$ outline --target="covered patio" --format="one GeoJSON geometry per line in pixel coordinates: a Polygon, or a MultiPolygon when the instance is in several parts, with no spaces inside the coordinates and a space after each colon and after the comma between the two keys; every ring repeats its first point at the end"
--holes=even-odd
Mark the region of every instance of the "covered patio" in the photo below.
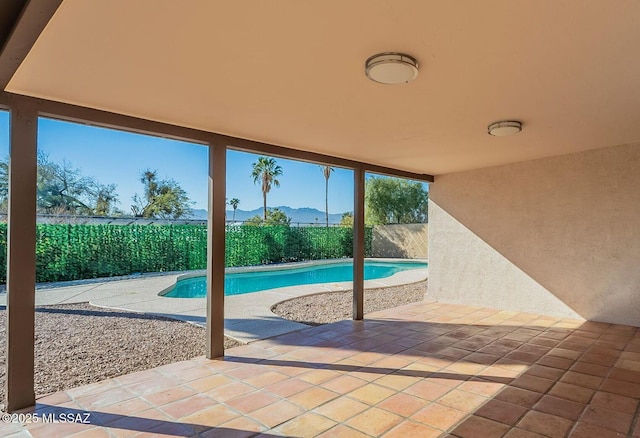
{"type": "Polygon", "coordinates": [[[72,423],[3,424],[0,431],[4,436],[27,431],[34,437],[71,436],[218,436],[429,437],[597,437],[640,436],[637,412],[640,400],[640,336],[636,327],[548,317],[540,315],[426,301],[368,315],[366,321],[346,321],[308,329],[228,350],[224,359],[210,360],[203,357],[52,394],[38,400],[35,408],[20,412],[38,414],[40,419],[64,413],[86,418],[90,424],[72,423]]]}
{"type": "Polygon", "coordinates": [[[161,434],[177,436],[249,436],[257,434],[296,436],[494,436],[639,436],[640,358],[637,329],[640,324],[640,123],[640,58],[632,56],[640,39],[640,3],[572,0],[561,3],[495,0],[462,5],[444,1],[400,1],[306,2],[271,0],[255,4],[228,1],[6,0],[0,4],[0,106],[10,112],[10,140],[7,275],[7,410],[91,414],[91,424],[4,424],[6,434],[43,436],[161,434]],[[190,141],[209,149],[207,356],[36,399],[33,389],[34,353],[36,159],[40,116],[190,141]],[[353,320],[304,330],[224,352],[224,239],[227,153],[228,148],[352,169],[354,177],[353,320]],[[429,182],[429,283],[425,302],[363,317],[364,185],[366,172],[429,182]],[[370,80],[371,55],[389,56],[412,74],[393,86],[370,80]]]}

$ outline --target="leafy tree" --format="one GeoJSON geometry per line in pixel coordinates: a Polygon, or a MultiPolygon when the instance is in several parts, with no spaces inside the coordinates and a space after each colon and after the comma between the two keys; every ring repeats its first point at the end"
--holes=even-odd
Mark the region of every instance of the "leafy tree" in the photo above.
{"type": "Polygon", "coordinates": [[[283,174],[282,168],[276,163],[275,159],[268,157],[259,157],[253,165],[251,176],[253,178],[254,184],[260,183],[263,196],[263,200],[264,220],[267,221],[267,195],[273,186],[279,187],[280,183],[277,177],[283,174]]]}
{"type": "Polygon", "coordinates": [[[244,224],[249,225],[257,226],[255,225],[276,226],[281,225],[290,226],[291,219],[284,212],[277,208],[268,209],[267,214],[267,220],[262,219],[259,215],[257,215],[249,219],[244,224]]]}
{"type": "Polygon", "coordinates": [[[351,227],[353,227],[354,221],[353,214],[350,212],[345,212],[347,213],[343,213],[343,214],[340,221],[340,226],[351,227]]]}
{"type": "Polygon", "coordinates": [[[422,183],[399,178],[381,177],[372,177],[365,182],[365,216],[367,224],[416,223],[427,222],[428,193],[423,187],[422,183]]]}
{"type": "MultiPolygon", "coordinates": [[[[37,159],[37,194],[36,207],[38,213],[78,215],[97,215],[106,216],[113,212],[117,203],[116,188],[115,184],[103,185],[93,178],[82,175],[80,169],[74,168],[72,164],[65,160],[60,164],[50,161],[46,154],[39,153],[37,159]]],[[[0,209],[6,211],[8,200],[8,159],[0,161],[0,209]]]]}
{"type": "Polygon", "coordinates": [[[136,194],[133,197],[134,204],[130,207],[135,217],[171,219],[177,219],[189,214],[191,210],[190,206],[192,203],[187,194],[175,180],[171,179],[159,179],[157,170],[145,170],[140,177],[140,181],[144,186],[144,196],[136,194]]]}
{"type": "Polygon", "coordinates": [[[331,174],[334,170],[334,168],[330,166],[326,165],[322,165],[321,167],[325,181],[325,214],[326,224],[327,228],[329,225],[329,221],[328,200],[328,184],[331,174]]]}
{"type": "Polygon", "coordinates": [[[240,202],[240,200],[236,198],[233,198],[227,203],[232,207],[233,211],[233,219],[232,219],[235,223],[235,217],[236,211],[240,202]]]}
{"type": "Polygon", "coordinates": [[[93,214],[99,216],[108,216],[117,212],[113,205],[117,202],[117,196],[115,192],[116,188],[115,184],[104,185],[98,184],[95,190],[95,197],[96,199],[93,214]]]}

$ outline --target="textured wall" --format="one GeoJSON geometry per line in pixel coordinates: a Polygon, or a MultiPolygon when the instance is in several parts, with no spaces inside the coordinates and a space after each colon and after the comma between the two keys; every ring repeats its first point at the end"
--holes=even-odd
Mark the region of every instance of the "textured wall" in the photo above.
{"type": "Polygon", "coordinates": [[[427,258],[428,254],[428,224],[396,224],[394,225],[377,225],[373,227],[372,244],[372,257],[420,258],[427,258]]]}
{"type": "Polygon", "coordinates": [[[441,176],[430,187],[429,267],[430,273],[428,296],[438,300],[554,315],[579,316],[591,320],[640,325],[640,145],[627,145],[441,176]]]}

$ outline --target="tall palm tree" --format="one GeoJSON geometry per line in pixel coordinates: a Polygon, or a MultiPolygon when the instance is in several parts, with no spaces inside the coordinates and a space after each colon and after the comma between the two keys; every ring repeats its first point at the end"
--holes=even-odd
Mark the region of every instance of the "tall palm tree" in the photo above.
{"type": "Polygon", "coordinates": [[[272,186],[279,187],[280,184],[277,178],[283,174],[282,168],[276,163],[275,159],[268,157],[259,157],[257,161],[253,165],[253,169],[251,175],[255,184],[261,183],[261,187],[263,195],[264,221],[267,221],[267,194],[271,189],[272,186]]]}
{"type": "Polygon", "coordinates": [[[236,198],[233,198],[228,202],[231,207],[232,205],[233,211],[233,217],[232,221],[235,222],[235,217],[236,211],[240,202],[240,200],[236,198]]]}
{"type": "Polygon", "coordinates": [[[326,226],[328,227],[329,223],[328,202],[328,184],[331,174],[334,170],[334,168],[330,166],[326,165],[322,165],[319,167],[321,167],[325,180],[325,210],[326,226]]]}

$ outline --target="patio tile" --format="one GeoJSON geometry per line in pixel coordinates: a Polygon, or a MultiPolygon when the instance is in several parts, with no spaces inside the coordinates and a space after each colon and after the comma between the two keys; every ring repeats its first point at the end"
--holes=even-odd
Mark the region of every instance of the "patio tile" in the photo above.
{"type": "Polygon", "coordinates": [[[404,392],[413,395],[417,396],[426,400],[432,401],[436,400],[451,390],[451,388],[440,384],[434,383],[428,380],[424,380],[426,381],[421,381],[407,388],[404,392]]]}
{"type": "Polygon", "coordinates": [[[233,438],[246,438],[255,436],[257,432],[262,432],[266,430],[266,428],[258,423],[246,417],[239,417],[220,425],[220,426],[201,433],[199,437],[206,438],[214,438],[226,437],[233,438]]]}
{"type": "Polygon", "coordinates": [[[211,376],[208,376],[189,382],[185,385],[197,392],[205,392],[213,389],[233,382],[232,379],[224,375],[215,375],[211,376]]]}
{"type": "Polygon", "coordinates": [[[324,388],[339,394],[344,394],[367,384],[367,381],[348,375],[344,375],[326,382],[321,385],[324,388]]]}
{"type": "Polygon", "coordinates": [[[370,436],[347,426],[340,424],[319,435],[318,438],[366,438],[370,436]]]}
{"type": "Polygon", "coordinates": [[[134,398],[135,394],[123,387],[116,387],[103,392],[100,392],[94,395],[89,395],[76,399],[76,402],[85,409],[94,410],[118,403],[122,401],[134,398]]]}
{"type": "Polygon", "coordinates": [[[75,423],[59,423],[55,424],[49,424],[43,427],[28,430],[33,438],[65,438],[77,433],[94,431],[93,427],[87,425],[75,423]]]}
{"type": "Polygon", "coordinates": [[[523,375],[530,375],[547,379],[554,380],[558,380],[564,375],[565,371],[560,369],[535,364],[530,367],[523,375]]]}
{"type": "Polygon", "coordinates": [[[580,360],[586,362],[606,366],[612,366],[617,362],[617,358],[613,356],[593,353],[586,353],[581,356],[580,360]]]}
{"type": "Polygon", "coordinates": [[[306,437],[314,437],[326,431],[336,425],[336,422],[312,412],[308,412],[291,420],[275,429],[275,431],[287,436],[306,437]]]}
{"type": "Polygon", "coordinates": [[[433,438],[441,437],[441,431],[420,423],[416,423],[411,421],[404,421],[383,435],[386,438],[403,438],[410,437],[433,438]]]}
{"type": "Polygon", "coordinates": [[[273,404],[252,412],[251,417],[268,427],[272,428],[285,422],[303,413],[304,409],[290,402],[282,400],[273,404]]]}
{"type": "Polygon", "coordinates": [[[447,430],[462,420],[468,413],[453,408],[436,403],[432,403],[411,416],[412,420],[425,424],[443,431],[447,430]]]}
{"type": "Polygon", "coordinates": [[[564,438],[573,424],[571,420],[548,414],[535,411],[529,411],[517,425],[520,428],[546,436],[553,438],[564,438]]]}
{"type": "Polygon", "coordinates": [[[338,394],[320,387],[313,387],[302,392],[295,394],[287,399],[309,410],[325,403],[339,396],[338,394]]]}
{"type": "Polygon", "coordinates": [[[501,391],[505,386],[504,384],[486,380],[478,378],[471,378],[471,379],[459,385],[458,388],[462,390],[486,397],[491,397],[501,391]]]}
{"type": "Polygon", "coordinates": [[[152,379],[142,381],[131,384],[127,384],[126,387],[135,394],[139,396],[144,396],[150,394],[168,390],[180,384],[181,383],[170,377],[163,376],[156,372],[156,376],[152,379]]]}
{"type": "Polygon", "coordinates": [[[510,403],[522,406],[526,408],[532,408],[542,396],[542,394],[518,388],[512,387],[507,387],[495,397],[496,399],[510,403]]]}
{"type": "Polygon", "coordinates": [[[634,415],[638,406],[639,400],[637,399],[601,391],[596,392],[591,401],[590,406],[598,408],[605,408],[634,415]]]}
{"type": "Polygon", "coordinates": [[[475,415],[490,419],[502,423],[509,425],[514,425],[528,410],[521,406],[494,399],[489,401],[478,409],[474,414],[475,415]]]}
{"type": "Polygon", "coordinates": [[[603,380],[601,377],[581,373],[573,371],[569,371],[559,380],[562,382],[569,383],[593,389],[597,389],[599,387],[603,380]]]}
{"type": "Polygon", "coordinates": [[[263,373],[258,374],[245,379],[243,379],[243,383],[252,385],[257,388],[264,388],[270,385],[278,382],[284,380],[288,379],[288,376],[272,371],[268,371],[263,373]]]}
{"type": "Polygon", "coordinates": [[[409,376],[398,374],[392,373],[384,376],[372,382],[374,383],[394,390],[402,390],[413,384],[418,382],[420,379],[416,377],[409,376]]]}
{"type": "Polygon", "coordinates": [[[585,423],[578,422],[574,428],[569,435],[569,438],[619,438],[625,436],[621,434],[608,429],[585,423]]]}
{"type": "Polygon", "coordinates": [[[509,426],[484,418],[476,416],[471,416],[463,421],[461,424],[454,429],[453,434],[462,438],[497,438],[501,437],[509,430],[509,426]]]}
{"type": "Polygon", "coordinates": [[[545,393],[555,382],[552,380],[547,379],[530,375],[523,375],[515,379],[511,384],[511,386],[517,387],[528,390],[541,393],[545,393]]]}
{"type": "Polygon", "coordinates": [[[225,402],[235,398],[255,391],[255,388],[240,382],[233,382],[226,385],[216,388],[205,393],[207,395],[212,398],[216,401],[221,402],[225,402]]]}
{"type": "Polygon", "coordinates": [[[559,357],[549,356],[543,356],[537,363],[540,365],[548,366],[549,367],[567,370],[572,367],[575,362],[574,360],[559,357]]]}
{"type": "Polygon", "coordinates": [[[522,429],[517,428],[513,428],[508,431],[506,435],[504,435],[504,438],[546,438],[542,435],[529,431],[522,429]]]}
{"type": "Polygon", "coordinates": [[[332,370],[328,370],[318,369],[320,370],[315,370],[304,373],[297,376],[298,379],[305,381],[312,384],[320,384],[322,383],[340,376],[341,373],[332,370]]]}
{"type": "Polygon", "coordinates": [[[469,376],[478,374],[487,367],[486,365],[468,362],[465,357],[465,360],[459,361],[445,368],[443,372],[448,372],[465,375],[469,375],[469,376]]]}
{"type": "Polygon", "coordinates": [[[420,409],[424,407],[427,402],[421,398],[400,392],[388,398],[377,405],[379,407],[405,417],[407,417],[413,414],[420,409]]]}
{"type": "Polygon", "coordinates": [[[196,395],[184,399],[161,406],[162,411],[174,418],[179,419],[185,416],[192,414],[205,408],[214,405],[216,402],[209,398],[201,395],[196,395]]]}
{"type": "Polygon", "coordinates": [[[158,392],[146,395],[145,399],[157,406],[161,406],[196,394],[195,390],[182,386],[173,386],[175,387],[158,392]]]}
{"type": "Polygon", "coordinates": [[[100,413],[115,414],[129,415],[144,411],[149,409],[153,407],[150,403],[145,400],[141,398],[133,398],[119,403],[113,404],[100,409],[100,413]]]}
{"type": "Polygon", "coordinates": [[[71,401],[71,397],[64,391],[60,391],[37,398],[36,403],[41,404],[51,404],[51,405],[64,403],[70,401],[71,401]]]}
{"type": "Polygon", "coordinates": [[[347,425],[355,429],[370,435],[377,436],[382,434],[398,424],[402,421],[402,417],[378,408],[373,407],[357,415],[346,422],[347,425]]]}
{"type": "Polygon", "coordinates": [[[627,370],[614,367],[611,371],[608,377],[615,379],[635,383],[640,383],[640,372],[638,371],[627,370]]]}
{"type": "Polygon", "coordinates": [[[346,397],[340,397],[314,409],[314,412],[318,413],[331,419],[338,422],[342,422],[362,412],[370,407],[369,405],[346,397]]]}
{"type": "Polygon", "coordinates": [[[601,390],[617,394],[635,398],[640,398],[640,384],[618,380],[610,378],[604,380],[601,386],[601,390]]]}
{"type": "Polygon", "coordinates": [[[603,377],[607,376],[612,368],[605,366],[601,365],[593,364],[587,362],[578,361],[574,365],[570,370],[594,376],[603,377]]]}
{"type": "Polygon", "coordinates": [[[396,393],[394,391],[388,388],[371,383],[357,389],[349,393],[349,397],[353,398],[370,405],[374,405],[396,393]]]}
{"type": "Polygon", "coordinates": [[[184,417],[180,421],[193,425],[197,432],[202,432],[210,428],[218,426],[231,420],[239,416],[237,412],[226,406],[221,404],[216,404],[192,414],[184,417]]]}
{"type": "Polygon", "coordinates": [[[438,403],[466,412],[470,412],[488,400],[484,397],[480,396],[464,391],[458,389],[454,389],[438,399],[438,403]]]}
{"type": "Polygon", "coordinates": [[[594,392],[593,390],[579,386],[571,384],[559,382],[555,384],[549,392],[549,394],[557,397],[585,404],[589,402],[594,392]]]}
{"type": "Polygon", "coordinates": [[[590,406],[585,411],[580,420],[582,422],[618,432],[624,434],[628,433],[633,420],[633,416],[625,413],[599,407],[590,406]]]}
{"type": "Polygon", "coordinates": [[[265,392],[255,392],[232,399],[226,402],[229,406],[241,412],[246,414],[268,405],[274,403],[280,399],[265,392]]]}
{"type": "Polygon", "coordinates": [[[265,390],[282,397],[287,397],[300,392],[313,386],[309,383],[295,378],[289,378],[266,386],[265,390]]]}
{"type": "Polygon", "coordinates": [[[568,400],[547,395],[543,397],[535,407],[536,411],[542,412],[558,416],[572,420],[577,420],[585,409],[586,405],[568,400]]]}

